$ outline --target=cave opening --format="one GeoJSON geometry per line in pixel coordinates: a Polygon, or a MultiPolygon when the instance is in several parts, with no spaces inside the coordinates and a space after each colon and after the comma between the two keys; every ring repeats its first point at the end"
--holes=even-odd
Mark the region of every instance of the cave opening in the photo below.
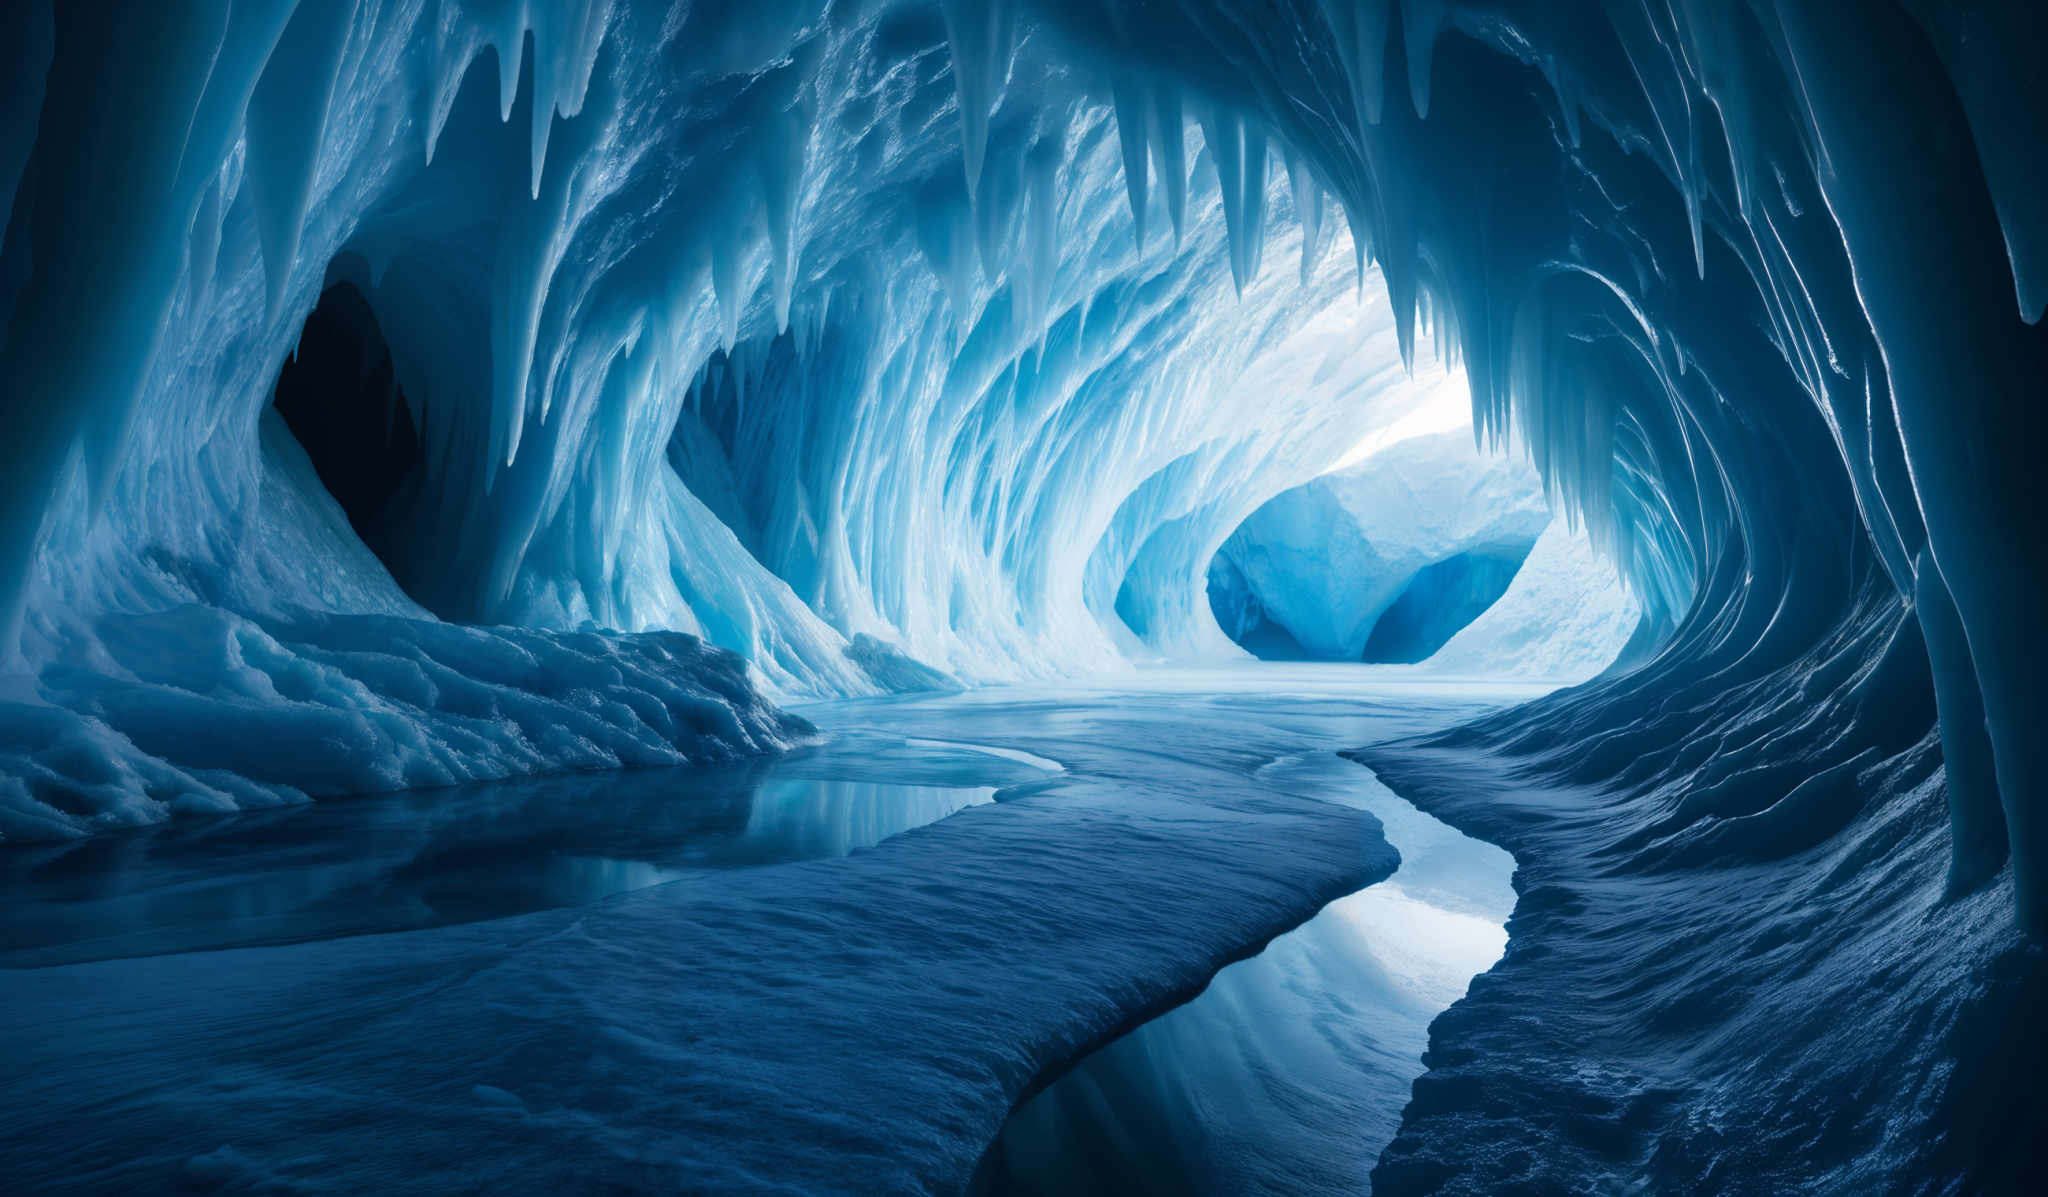
{"type": "Polygon", "coordinates": [[[1472,434],[1469,393],[1455,373],[1425,404],[1364,436],[1359,445],[1318,476],[1268,497],[1242,518],[1207,558],[1202,579],[1206,612],[1226,640],[1258,660],[1425,667],[1427,673],[1464,678],[1573,683],[1601,673],[1617,661],[1641,624],[1647,609],[1623,579],[1614,554],[1596,549],[1588,530],[1555,512],[1542,483],[1519,446],[1481,447],[1472,434]]]}
{"type": "MultiPolygon", "coordinates": [[[[1355,655],[1339,655],[1307,646],[1288,621],[1299,604],[1265,598],[1276,584],[1270,561],[1248,571],[1227,544],[1211,561],[1205,593],[1213,616],[1230,640],[1261,661],[1351,660],[1366,664],[1419,664],[1428,660],[1502,598],[1532,552],[1534,539],[1506,544],[1481,546],[1455,553],[1393,578],[1394,595],[1365,624],[1363,648],[1355,655]]],[[[1347,586],[1358,597],[1389,591],[1387,574],[1330,577],[1324,585],[1344,599],[1347,586]]]]}
{"type": "Polygon", "coordinates": [[[416,484],[424,465],[423,445],[409,405],[397,380],[391,350],[369,301],[353,283],[338,280],[324,290],[306,322],[295,352],[287,358],[273,390],[272,405],[307,456],[319,480],[343,512],[359,539],[391,568],[397,522],[394,510],[403,491],[416,484]]]}

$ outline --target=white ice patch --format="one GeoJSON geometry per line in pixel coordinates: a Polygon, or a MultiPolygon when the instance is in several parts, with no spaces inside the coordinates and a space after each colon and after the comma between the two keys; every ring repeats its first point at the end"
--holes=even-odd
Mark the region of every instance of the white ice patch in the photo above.
{"type": "Polygon", "coordinates": [[[1642,618],[1639,605],[1607,561],[1598,555],[1585,535],[1558,521],[1545,530],[1504,595],[1421,666],[1426,671],[1447,676],[1507,678],[1575,683],[1598,674],[1614,661],[1642,618]]]}

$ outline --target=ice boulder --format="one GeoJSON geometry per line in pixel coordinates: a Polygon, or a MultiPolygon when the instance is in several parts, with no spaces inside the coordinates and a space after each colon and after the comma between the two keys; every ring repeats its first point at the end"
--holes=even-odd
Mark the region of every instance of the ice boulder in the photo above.
{"type": "Polygon", "coordinates": [[[1502,593],[1550,519],[1539,478],[1521,456],[1484,454],[1475,448],[1469,427],[1400,439],[1350,466],[1278,495],[1259,508],[1226,540],[1210,569],[1211,606],[1226,632],[1259,654],[1333,660],[1420,661],[1502,593]],[[1383,633],[1377,629],[1390,614],[1394,621],[1383,633]]]}

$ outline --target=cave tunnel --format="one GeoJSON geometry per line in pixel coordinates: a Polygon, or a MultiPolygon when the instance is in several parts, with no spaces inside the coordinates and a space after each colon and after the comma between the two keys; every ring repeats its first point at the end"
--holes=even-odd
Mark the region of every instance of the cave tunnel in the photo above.
{"type": "Polygon", "coordinates": [[[397,380],[390,348],[370,304],[353,283],[339,280],[323,290],[275,384],[271,401],[359,538],[386,559],[400,522],[394,518],[393,504],[409,481],[415,481],[424,461],[412,411],[397,380]]]}
{"type": "Polygon", "coordinates": [[[616,0],[211,3],[13,1],[0,18],[0,823],[0,1155],[22,1191],[699,1191],[1064,1193],[2033,1193],[2048,1112],[2048,681],[2047,592],[2048,5],[2026,0],[616,0]]]}

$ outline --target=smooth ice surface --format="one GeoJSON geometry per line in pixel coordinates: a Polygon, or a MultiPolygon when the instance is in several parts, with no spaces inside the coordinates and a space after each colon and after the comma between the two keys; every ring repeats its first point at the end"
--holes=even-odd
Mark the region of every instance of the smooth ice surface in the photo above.
{"type": "MultiPolygon", "coordinates": [[[[1402,859],[1394,877],[1336,901],[1254,957],[1225,968],[1201,995],[1087,1057],[1012,1114],[977,1175],[983,1191],[1051,1193],[1361,1193],[1369,1191],[1369,1172],[1397,1127],[1428,1040],[1428,1023],[1499,957],[1507,939],[1503,926],[1514,903],[1511,857],[1418,811],[1347,760],[1317,752],[1262,766],[1260,780],[1373,812],[1402,859]]],[[[1348,697],[1332,672],[1327,693],[1348,697]]]]}
{"type": "MultiPolygon", "coordinates": [[[[293,917],[309,941],[0,971],[8,1018],[0,1029],[0,1138],[15,1183],[134,1188],[207,1181],[424,1192],[500,1184],[750,1190],[765,1186],[949,1189],[964,1183],[1016,1100],[1038,1079],[1198,991],[1215,971],[1397,866],[1376,819],[1300,768],[1337,745],[1442,727],[1500,703],[1501,691],[1435,683],[1376,686],[1356,671],[1238,669],[1199,674],[1153,671],[1084,688],[980,691],[807,706],[833,746],[776,768],[895,782],[872,793],[900,803],[904,785],[995,786],[997,795],[843,856],[778,849],[606,896],[590,889],[549,910],[377,935],[339,935],[303,910],[293,917]]],[[[527,781],[435,805],[399,799],[230,818],[213,832],[296,848],[252,850],[214,892],[270,895],[294,876],[316,889],[350,866],[282,825],[361,814],[424,848],[386,876],[458,882],[468,847],[502,862],[508,876],[479,886],[507,893],[541,856],[502,848],[531,828],[565,856],[686,865],[689,845],[746,849],[691,826],[696,805],[655,773],[619,776],[619,794],[556,804],[527,781]],[[540,819],[462,819],[502,799],[540,819]]],[[[195,827],[105,837],[76,849],[138,853],[137,872],[89,872],[110,886],[205,893],[213,881],[155,860],[195,827]]],[[[188,928],[170,919],[127,940],[127,951],[176,946],[188,928]]],[[[10,848],[31,885],[53,848],[10,848]]],[[[751,809],[809,817],[762,790],[751,809]]],[[[363,874],[393,858],[365,851],[363,874]]]]}
{"type": "MultiPolygon", "coordinates": [[[[989,766],[994,748],[847,735],[791,755],[725,766],[657,768],[554,776],[370,797],[148,828],[110,837],[0,853],[0,898],[12,912],[0,948],[0,967],[22,967],[132,955],[195,951],[435,926],[572,906],[708,871],[840,856],[992,798],[996,787],[1035,773],[989,766]]],[[[1016,754],[1031,769],[1058,769],[1054,763],[1016,754]]]]}
{"type": "Polygon", "coordinates": [[[1524,460],[1474,446],[1462,378],[1449,374],[1406,416],[1362,439],[1334,470],[1269,499],[1232,532],[1209,564],[1206,587],[1211,607],[1226,633],[1259,656],[1414,663],[1451,649],[1446,642],[1476,616],[1512,596],[1509,606],[1446,659],[1447,670],[1475,676],[1581,679],[1596,673],[1614,658],[1635,628],[1637,605],[1611,564],[1595,555],[1584,532],[1551,515],[1537,474],[1524,460]]]}

